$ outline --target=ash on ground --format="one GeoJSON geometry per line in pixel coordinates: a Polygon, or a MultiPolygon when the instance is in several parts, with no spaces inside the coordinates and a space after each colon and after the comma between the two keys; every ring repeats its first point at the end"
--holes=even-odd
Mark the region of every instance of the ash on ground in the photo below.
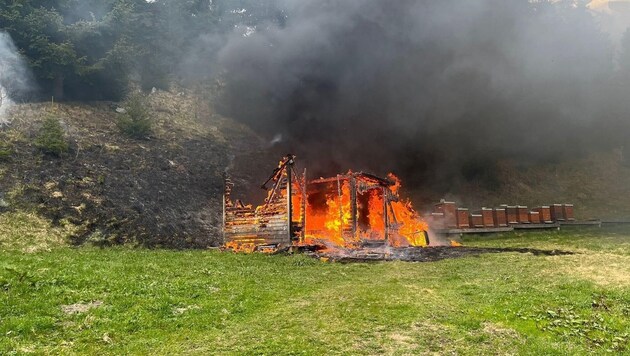
{"type": "Polygon", "coordinates": [[[328,249],[312,252],[312,256],[335,262],[360,262],[383,261],[431,262],[452,258],[458,258],[472,256],[477,256],[488,253],[530,253],[537,256],[571,255],[575,253],[569,251],[553,250],[543,250],[527,248],[499,248],[467,247],[463,246],[459,247],[442,246],[428,247],[407,247],[399,248],[387,247],[352,249],[341,248],[333,249],[328,249]]]}

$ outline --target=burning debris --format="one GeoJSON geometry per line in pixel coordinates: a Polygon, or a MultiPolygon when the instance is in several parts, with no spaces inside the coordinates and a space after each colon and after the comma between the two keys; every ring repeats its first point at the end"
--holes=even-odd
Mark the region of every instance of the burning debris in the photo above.
{"type": "Polygon", "coordinates": [[[262,187],[269,192],[263,204],[255,208],[251,205],[245,205],[240,200],[232,201],[231,194],[233,183],[226,178],[224,201],[224,237],[225,247],[238,251],[275,251],[287,249],[349,250],[371,247],[420,247],[429,245],[428,226],[414,209],[410,201],[399,198],[400,182],[392,173],[386,179],[362,172],[350,172],[332,177],[307,181],[305,170],[299,175],[295,167],[295,156],[289,154],[282,159],[272,174],[262,187]]]}

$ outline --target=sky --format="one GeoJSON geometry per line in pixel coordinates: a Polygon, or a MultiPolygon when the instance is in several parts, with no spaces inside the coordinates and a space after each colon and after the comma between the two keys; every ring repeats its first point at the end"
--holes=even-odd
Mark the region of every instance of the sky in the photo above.
{"type": "MultiPolygon", "coordinates": [[[[605,11],[609,11],[608,4],[611,1],[607,0],[594,0],[589,3],[589,7],[595,10],[605,11]]],[[[617,0],[617,2],[626,2],[630,3],[630,0],[617,0]]]]}
{"type": "Polygon", "coordinates": [[[594,0],[588,6],[599,14],[599,22],[601,27],[610,34],[613,43],[619,44],[623,35],[630,25],[630,0],[618,0],[614,1],[604,0],[594,0]],[[609,6],[609,4],[614,2],[617,3],[625,3],[627,6],[624,11],[623,8],[609,6]]]}

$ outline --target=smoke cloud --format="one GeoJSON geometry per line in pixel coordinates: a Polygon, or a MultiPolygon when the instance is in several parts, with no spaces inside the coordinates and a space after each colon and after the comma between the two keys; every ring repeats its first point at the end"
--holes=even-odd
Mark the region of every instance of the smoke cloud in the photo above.
{"type": "Polygon", "coordinates": [[[197,76],[203,70],[193,62],[204,64],[221,82],[217,108],[224,114],[241,120],[272,137],[280,134],[284,139],[276,145],[307,159],[310,167],[316,166],[315,174],[335,173],[346,168],[370,170],[379,173],[394,170],[413,180],[446,180],[461,173],[478,174],[487,162],[506,157],[528,161],[555,158],[578,154],[583,150],[617,144],[625,137],[613,131],[623,125],[614,61],[614,44],[586,3],[574,1],[481,0],[454,1],[281,0],[274,3],[283,21],[259,24],[245,32],[237,27],[228,37],[205,36],[198,50],[187,59],[197,76]]]}
{"type": "Polygon", "coordinates": [[[32,89],[32,77],[28,68],[19,53],[11,38],[7,33],[0,31],[0,126],[6,125],[10,123],[7,115],[7,111],[13,104],[15,100],[19,100],[27,96],[32,89]]]}

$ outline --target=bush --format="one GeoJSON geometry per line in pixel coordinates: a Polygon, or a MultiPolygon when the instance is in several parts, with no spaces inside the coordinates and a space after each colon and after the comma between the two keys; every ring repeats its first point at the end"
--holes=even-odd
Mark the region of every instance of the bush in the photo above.
{"type": "Polygon", "coordinates": [[[141,139],[145,139],[150,135],[152,128],[152,124],[149,118],[149,114],[144,99],[141,94],[133,94],[126,99],[124,107],[126,111],[118,120],[117,125],[122,133],[132,138],[141,139]]]}
{"type": "Polygon", "coordinates": [[[69,150],[69,146],[64,136],[64,131],[58,118],[50,117],[45,119],[37,137],[34,145],[43,152],[47,154],[53,155],[58,157],[69,150]]]}
{"type": "Polygon", "coordinates": [[[0,143],[0,161],[8,161],[13,153],[13,149],[11,145],[12,144],[1,142],[0,143]]]}

